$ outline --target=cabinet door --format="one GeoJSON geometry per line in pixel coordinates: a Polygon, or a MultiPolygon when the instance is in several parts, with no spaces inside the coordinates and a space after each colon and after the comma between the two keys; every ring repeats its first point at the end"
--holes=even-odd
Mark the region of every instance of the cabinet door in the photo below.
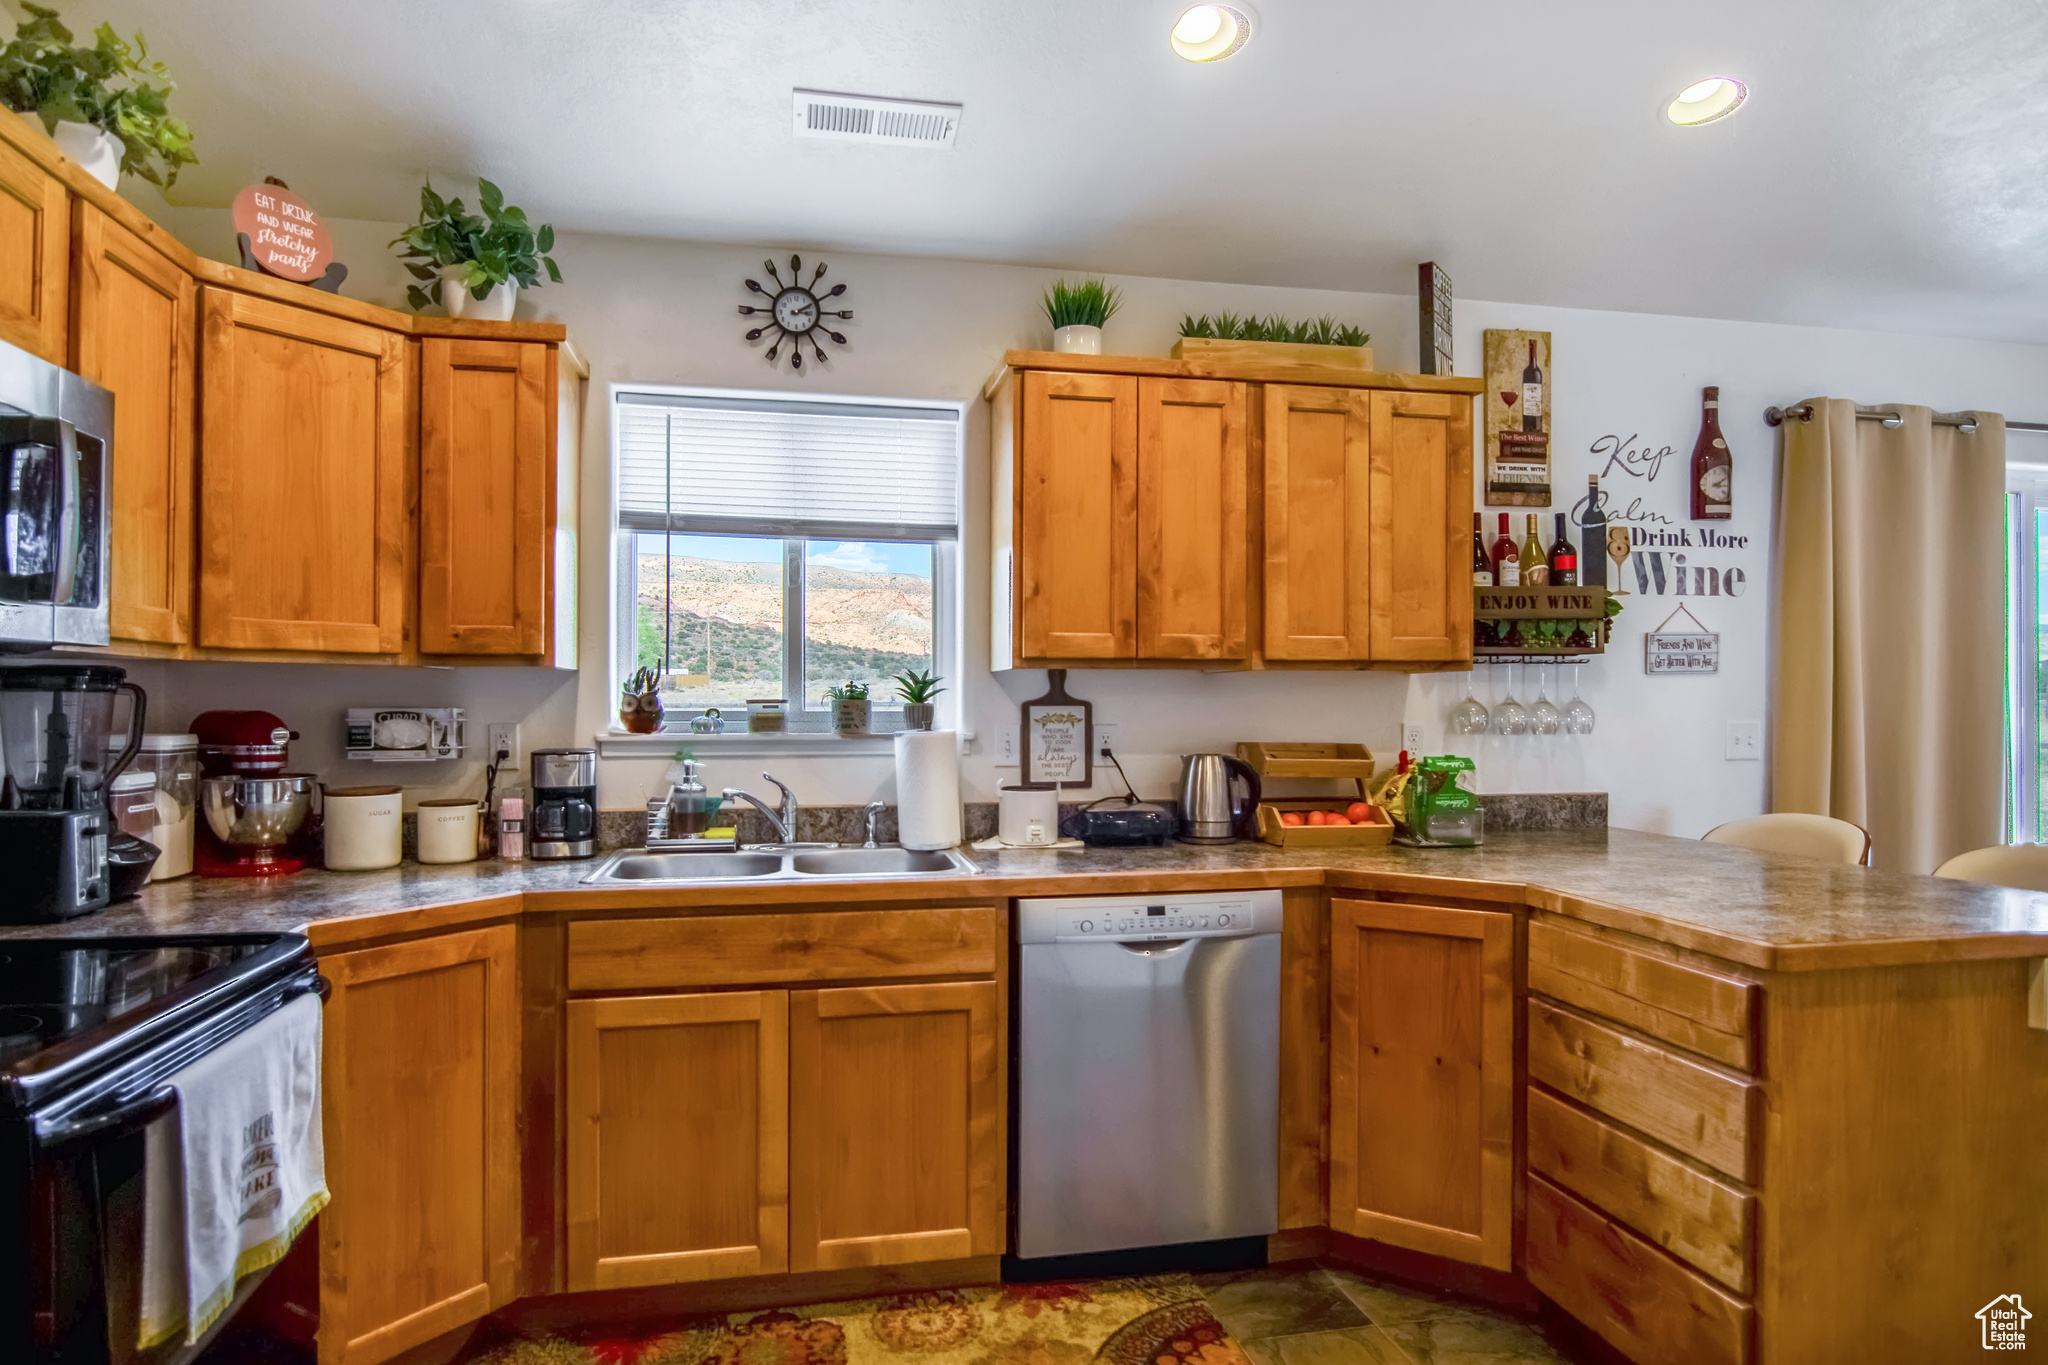
{"type": "Polygon", "coordinates": [[[111,522],[110,629],[115,638],[179,645],[190,640],[193,582],[196,284],[188,273],[93,205],[79,204],[73,325],[74,369],[116,396],[111,522]]]}
{"type": "Polygon", "coordinates": [[[393,332],[226,290],[203,289],[199,643],[212,647],[394,654],[403,646],[408,436],[407,341],[393,332]]]}
{"type": "Polygon", "coordinates": [[[329,956],[321,964],[334,989],[324,1015],[323,1107],[326,1163],[332,1202],[320,1217],[321,1293],[319,1355],[323,1365],[374,1365],[512,1301],[520,1236],[518,1153],[519,1018],[515,928],[498,926],[329,956]]]}
{"type": "Polygon", "coordinates": [[[427,338],[421,344],[420,489],[420,649],[431,654],[539,655],[546,646],[545,577],[550,546],[546,512],[551,474],[549,430],[552,416],[546,345],[531,343],[427,338]]]}
{"type": "Polygon", "coordinates": [[[788,1268],[788,994],[777,991],[575,1000],[567,1006],[567,1277],[570,1290],[613,1288],[780,1273],[788,1268]]]}
{"type": "Polygon", "coordinates": [[[1138,657],[1146,659],[1239,659],[1245,657],[1246,384],[1226,381],[1146,378],[1139,381],[1137,604],[1138,657]]]}
{"type": "Polygon", "coordinates": [[[1371,453],[1370,624],[1371,656],[1378,660],[1467,661],[1471,658],[1473,597],[1470,587],[1470,521],[1472,513],[1472,407],[1470,398],[1454,394],[1375,392],[1371,395],[1371,453]]]}
{"type": "Polygon", "coordinates": [[[1498,913],[1339,898],[1332,901],[1330,1113],[1330,1226],[1345,1233],[1502,1270],[1511,1268],[1513,1171],[1513,961],[1511,916],[1498,913]]]}
{"type": "Polygon", "coordinates": [[[1021,656],[1026,659],[1130,659],[1136,657],[1137,445],[1137,382],[1136,377],[1030,371],[1023,376],[1024,405],[1019,462],[1019,541],[1016,573],[1021,656]]]}
{"type": "Polygon", "coordinates": [[[1005,1168],[997,987],[986,982],[797,991],[791,996],[791,1139],[790,1270],[801,1271],[867,1267],[1000,1254],[1003,1248],[1005,1168]]]}
{"type": "Polygon", "coordinates": [[[58,365],[67,364],[67,271],[70,228],[67,190],[62,181],[7,144],[0,140],[0,339],[58,365]]]}
{"type": "Polygon", "coordinates": [[[1370,393],[1358,390],[1267,385],[1264,418],[1265,504],[1265,656],[1278,661],[1357,661],[1369,658],[1370,393]]]}

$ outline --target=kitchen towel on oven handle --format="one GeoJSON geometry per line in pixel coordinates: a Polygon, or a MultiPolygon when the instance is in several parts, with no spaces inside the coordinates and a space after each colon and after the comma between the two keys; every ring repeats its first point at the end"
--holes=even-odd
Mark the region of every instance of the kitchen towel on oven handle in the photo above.
{"type": "Polygon", "coordinates": [[[147,1350],[183,1332],[187,1345],[197,1341],[231,1302],[239,1280],[280,1260],[304,1226],[328,1203],[321,1129],[321,1001],[309,994],[291,1002],[170,1078],[179,1100],[176,1112],[151,1126],[146,1141],[146,1205],[139,1346],[147,1350]]]}

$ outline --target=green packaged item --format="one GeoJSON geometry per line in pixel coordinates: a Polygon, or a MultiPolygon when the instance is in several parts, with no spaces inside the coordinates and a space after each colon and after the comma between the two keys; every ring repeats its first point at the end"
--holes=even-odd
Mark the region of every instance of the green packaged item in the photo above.
{"type": "Polygon", "coordinates": [[[1456,847],[1477,845],[1483,841],[1483,811],[1476,789],[1476,767],[1471,759],[1453,755],[1425,757],[1416,762],[1402,796],[1397,843],[1423,847],[1456,847]]]}

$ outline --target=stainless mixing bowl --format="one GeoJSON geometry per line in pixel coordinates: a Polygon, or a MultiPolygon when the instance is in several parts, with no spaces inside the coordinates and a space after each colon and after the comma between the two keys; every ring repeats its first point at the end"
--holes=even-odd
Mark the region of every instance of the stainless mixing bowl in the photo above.
{"type": "Polygon", "coordinates": [[[265,849],[280,847],[302,826],[311,809],[316,779],[305,774],[258,778],[226,776],[202,778],[200,785],[200,805],[209,828],[223,844],[236,848],[265,849]]]}

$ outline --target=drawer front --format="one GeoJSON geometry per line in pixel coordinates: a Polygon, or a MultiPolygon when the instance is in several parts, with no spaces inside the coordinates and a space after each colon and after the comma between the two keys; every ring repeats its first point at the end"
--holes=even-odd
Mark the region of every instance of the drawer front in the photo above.
{"type": "Polygon", "coordinates": [[[998,921],[996,910],[986,906],[576,921],[569,926],[567,978],[570,991],[630,990],[753,985],[836,980],[866,980],[993,975],[999,958],[998,921]]]}
{"type": "Polygon", "coordinates": [[[1742,1365],[1753,1358],[1754,1309],[1542,1177],[1532,1175],[1528,1182],[1525,1270],[1530,1283],[1638,1365],[1742,1365]]]}
{"type": "Polygon", "coordinates": [[[1528,1070],[1530,1077],[1595,1110],[1600,1111],[1738,1179],[1753,1183],[1751,1130],[1759,1086],[1539,999],[1529,1000],[1528,1070]]]}
{"type": "Polygon", "coordinates": [[[1709,1176],[1657,1148],[1541,1090],[1531,1089],[1527,1097],[1527,1167],[1618,1219],[1659,1246],[1739,1293],[1752,1293],[1751,1270],[1756,1198],[1742,1189],[1709,1176]]]}
{"type": "Polygon", "coordinates": [[[1541,919],[1531,921],[1528,933],[1528,977],[1530,989],[1619,1022],[1741,1070],[1755,1071],[1755,1022],[1763,994],[1758,984],[1637,951],[1617,942],[1541,919]]]}

